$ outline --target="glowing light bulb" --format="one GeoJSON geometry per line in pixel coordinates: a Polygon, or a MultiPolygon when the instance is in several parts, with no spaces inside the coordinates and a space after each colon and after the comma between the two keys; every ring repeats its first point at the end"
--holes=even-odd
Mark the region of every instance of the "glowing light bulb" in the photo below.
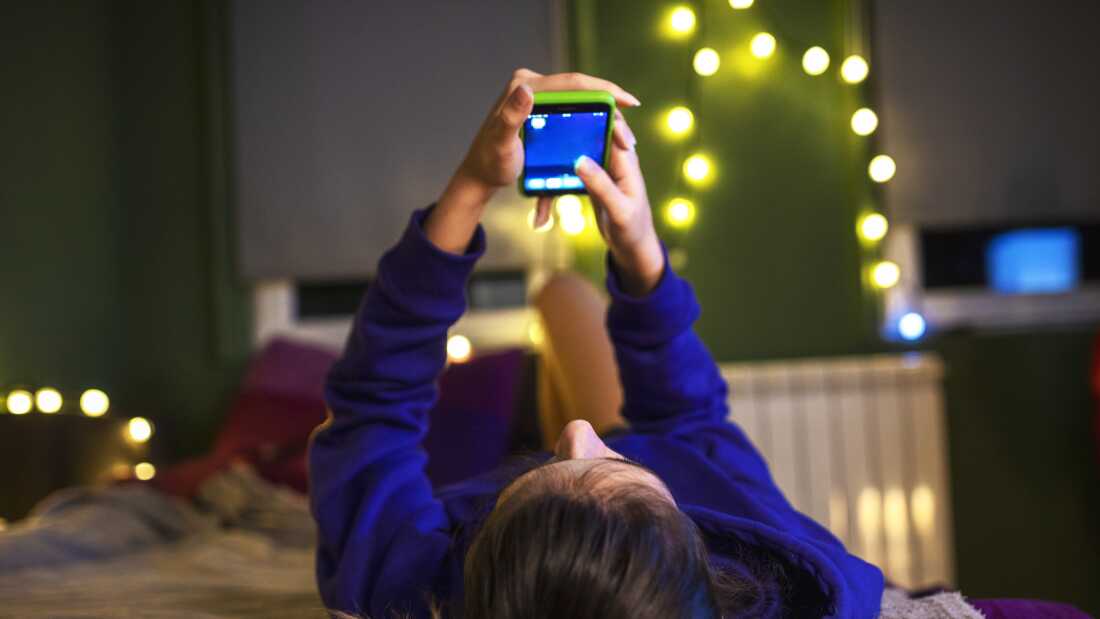
{"type": "Polygon", "coordinates": [[[32,410],[34,402],[31,393],[25,390],[19,389],[10,392],[7,397],[6,402],[7,408],[10,413],[14,415],[22,415],[26,414],[32,410]]]}
{"type": "Polygon", "coordinates": [[[876,213],[871,213],[861,218],[858,227],[858,231],[861,237],[865,240],[873,242],[881,240],[887,234],[889,226],[887,220],[883,215],[876,213]]]}
{"type": "Polygon", "coordinates": [[[559,217],[562,218],[573,215],[580,215],[583,207],[581,200],[575,195],[570,194],[560,196],[556,199],[555,204],[559,217]]]}
{"type": "Polygon", "coordinates": [[[686,159],[683,165],[683,173],[688,180],[696,183],[700,183],[708,179],[711,173],[711,162],[707,157],[701,154],[694,154],[686,159]]]}
{"type": "Polygon", "coordinates": [[[583,215],[578,214],[576,215],[564,216],[561,220],[561,228],[564,233],[570,236],[575,236],[580,234],[585,230],[587,223],[583,215]]]}
{"type": "Polygon", "coordinates": [[[141,481],[147,481],[153,479],[156,474],[156,469],[154,465],[148,462],[142,462],[134,465],[134,476],[141,481]]]}
{"type": "Polygon", "coordinates": [[[586,226],[586,220],[582,211],[582,204],[580,200],[576,195],[569,194],[558,197],[555,205],[557,210],[559,223],[562,230],[567,235],[574,236],[583,232],[586,226]]]}
{"type": "Polygon", "coordinates": [[[144,443],[148,441],[153,434],[153,426],[148,420],[142,417],[135,417],[130,419],[127,428],[127,433],[128,437],[132,442],[139,443],[144,443]]]}
{"type": "Polygon", "coordinates": [[[47,414],[54,414],[61,410],[63,403],[62,395],[55,388],[45,387],[38,390],[35,395],[35,404],[37,409],[41,412],[47,414]]]}
{"type": "Polygon", "coordinates": [[[756,57],[762,59],[766,59],[772,56],[776,49],[776,40],[774,36],[766,32],[760,32],[753,37],[750,44],[751,53],[756,57]]]}
{"type": "Polygon", "coordinates": [[[471,341],[465,336],[456,334],[448,338],[446,346],[447,353],[449,360],[455,363],[462,363],[467,361],[471,358],[473,350],[471,341]]]}
{"type": "Polygon", "coordinates": [[[879,288],[884,289],[890,288],[896,285],[900,279],[900,269],[896,263],[889,261],[881,261],[874,266],[871,272],[871,278],[874,285],[879,288]]]}
{"type": "Polygon", "coordinates": [[[720,64],[720,57],[717,51],[708,47],[697,51],[693,59],[693,68],[700,76],[710,76],[714,74],[718,71],[720,64]]]}
{"type": "Polygon", "coordinates": [[[812,76],[820,75],[828,69],[830,62],[830,57],[827,51],[819,46],[815,46],[808,49],[804,54],[802,60],[802,65],[805,72],[812,76]]]}
{"type": "Polygon", "coordinates": [[[750,8],[753,4],[755,0],[729,0],[730,6],[734,9],[741,10],[750,8]]]}
{"type": "Polygon", "coordinates": [[[878,125],[878,118],[874,111],[868,108],[859,108],[853,115],[851,119],[851,128],[857,135],[864,136],[869,135],[875,131],[878,125]]]}
{"type": "Polygon", "coordinates": [[[842,79],[847,83],[854,84],[861,82],[866,78],[869,72],[869,66],[866,60],[858,55],[851,55],[843,61],[840,71],[842,79]]]}
{"type": "Polygon", "coordinates": [[[694,121],[693,113],[686,107],[678,106],[671,109],[666,116],[666,124],[671,133],[675,135],[684,135],[692,129],[694,121]]]}
{"type": "Polygon", "coordinates": [[[681,6],[674,9],[669,16],[669,27],[673,33],[680,35],[687,35],[694,31],[696,23],[696,17],[694,11],[690,8],[685,6],[681,6]]]}
{"type": "Polygon", "coordinates": [[[893,178],[896,172],[896,164],[892,158],[886,155],[877,155],[869,162],[868,171],[870,178],[876,182],[884,183],[893,178]]]}
{"type": "Polygon", "coordinates": [[[920,339],[925,334],[927,327],[926,321],[923,316],[916,312],[909,312],[902,316],[898,322],[898,333],[904,340],[913,341],[920,339]]]}
{"type": "Polygon", "coordinates": [[[83,413],[89,417],[99,417],[103,415],[108,411],[110,403],[109,399],[106,393],[98,389],[88,389],[81,394],[80,401],[80,407],[83,413]]]}
{"type": "Polygon", "coordinates": [[[545,334],[544,329],[539,320],[535,319],[528,323],[527,334],[530,341],[535,347],[541,346],[545,339],[545,334]]]}
{"type": "Polygon", "coordinates": [[[681,198],[672,199],[666,206],[665,211],[665,217],[670,226],[683,229],[691,226],[694,221],[696,212],[695,206],[691,201],[681,198]]]}
{"type": "Polygon", "coordinates": [[[554,217],[552,211],[548,216],[547,220],[540,226],[536,227],[535,222],[537,214],[537,207],[531,209],[527,217],[528,226],[537,233],[544,233],[552,229],[554,225],[554,217]]]}

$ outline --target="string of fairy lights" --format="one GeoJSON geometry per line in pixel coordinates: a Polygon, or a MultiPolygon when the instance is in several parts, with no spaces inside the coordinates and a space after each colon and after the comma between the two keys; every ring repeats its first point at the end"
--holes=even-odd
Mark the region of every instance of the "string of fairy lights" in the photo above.
{"type": "MultiPolygon", "coordinates": [[[[99,419],[107,416],[111,406],[110,398],[103,390],[95,388],[86,389],[76,397],[67,398],[60,390],[48,385],[32,390],[25,387],[15,387],[0,396],[0,414],[20,417],[35,414],[50,416],[78,415],[83,417],[99,419]]],[[[133,447],[144,446],[154,435],[153,423],[144,417],[131,417],[126,423],[123,430],[123,439],[133,447]]],[[[135,464],[117,463],[110,472],[114,478],[134,477],[142,481],[151,480],[156,474],[156,468],[151,462],[142,461],[135,464]]]]}
{"type": "MultiPolygon", "coordinates": [[[[720,169],[704,147],[698,92],[700,80],[706,80],[722,70],[723,58],[716,48],[699,44],[707,41],[705,26],[709,20],[703,13],[708,3],[698,2],[668,6],[661,15],[660,30],[669,38],[687,44],[691,71],[687,73],[684,102],[660,111],[663,132],[678,148],[679,169],[673,195],[660,206],[664,223],[675,232],[685,232],[695,225],[701,196],[720,169]]],[[[863,279],[871,292],[880,294],[898,285],[902,278],[900,265],[880,258],[880,246],[890,231],[889,219],[877,207],[859,213],[855,228],[863,249],[863,279]]],[[[781,46],[801,52],[801,68],[808,78],[826,76],[833,66],[833,57],[824,45],[780,33],[763,30],[750,35],[747,47],[754,62],[764,64],[772,60],[781,46]]],[[[847,33],[843,58],[835,72],[840,82],[851,87],[860,87],[869,77],[871,70],[864,43],[862,2],[852,0],[848,5],[847,33]]],[[[560,196],[555,203],[557,224],[567,236],[579,236],[593,222],[585,214],[583,201],[575,195],[560,196]]],[[[865,143],[867,178],[877,186],[889,182],[897,173],[897,164],[890,155],[874,151],[874,140],[865,143]]],[[[926,331],[925,319],[918,312],[906,312],[885,330],[887,335],[910,341],[920,339],[926,331]]],[[[879,115],[868,105],[855,108],[846,120],[852,132],[861,138],[872,138],[879,126],[879,115]]],[[[764,11],[767,3],[753,0],[728,0],[729,14],[718,19],[753,9],[764,11]]],[[[686,261],[686,253],[673,246],[669,253],[674,267],[686,261]]],[[[556,226],[553,217],[536,231],[545,233],[556,226]]],[[[767,12],[773,27],[782,20],[767,12]]],[[[533,228],[533,210],[527,219],[533,228]]]]}

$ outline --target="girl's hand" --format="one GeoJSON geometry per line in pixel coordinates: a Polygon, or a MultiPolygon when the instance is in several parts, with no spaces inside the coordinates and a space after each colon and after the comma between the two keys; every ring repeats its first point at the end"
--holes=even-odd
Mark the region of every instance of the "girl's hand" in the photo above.
{"type": "Polygon", "coordinates": [[[664,270],[664,254],[654,228],[651,211],[635,148],[636,140],[624,118],[617,113],[614,131],[616,135],[606,171],[590,158],[583,157],[578,162],[576,172],[583,181],[595,207],[598,226],[609,247],[627,293],[636,296],[644,296],[656,286],[664,270]]]}
{"type": "MultiPolygon", "coordinates": [[[[526,69],[518,69],[488,114],[464,159],[425,224],[425,233],[432,242],[445,251],[460,253],[466,248],[487,202],[496,190],[516,182],[522,170],[524,152],[519,133],[534,104],[533,92],[559,90],[605,90],[613,95],[620,106],[633,107],[641,104],[636,98],[612,82],[578,73],[555,74],[546,76],[526,69]]],[[[542,224],[549,215],[551,200],[543,197],[538,203],[537,221],[542,224]]]]}

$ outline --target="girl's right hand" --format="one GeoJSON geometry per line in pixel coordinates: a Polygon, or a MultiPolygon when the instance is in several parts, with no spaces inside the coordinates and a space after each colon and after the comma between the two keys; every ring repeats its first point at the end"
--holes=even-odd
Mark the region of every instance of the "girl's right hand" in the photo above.
{"type": "Polygon", "coordinates": [[[614,130],[616,135],[606,171],[587,156],[578,161],[576,170],[593,202],[598,226],[607,243],[627,293],[636,296],[644,296],[659,284],[665,265],[664,253],[655,230],[644,180],[635,148],[636,140],[625,119],[617,114],[614,130]]]}

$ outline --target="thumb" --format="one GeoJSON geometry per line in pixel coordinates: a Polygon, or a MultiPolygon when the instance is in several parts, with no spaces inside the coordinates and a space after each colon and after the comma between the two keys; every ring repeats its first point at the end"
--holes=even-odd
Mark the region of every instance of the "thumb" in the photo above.
{"type": "Polygon", "coordinates": [[[534,103],[533,91],[528,86],[521,84],[516,87],[503,102],[494,122],[493,132],[496,137],[502,139],[516,136],[523,124],[532,111],[534,103]]]}
{"type": "Polygon", "coordinates": [[[584,183],[588,192],[597,203],[605,207],[614,219],[619,219],[620,206],[626,197],[605,170],[589,157],[582,155],[575,164],[575,171],[584,183]]]}

